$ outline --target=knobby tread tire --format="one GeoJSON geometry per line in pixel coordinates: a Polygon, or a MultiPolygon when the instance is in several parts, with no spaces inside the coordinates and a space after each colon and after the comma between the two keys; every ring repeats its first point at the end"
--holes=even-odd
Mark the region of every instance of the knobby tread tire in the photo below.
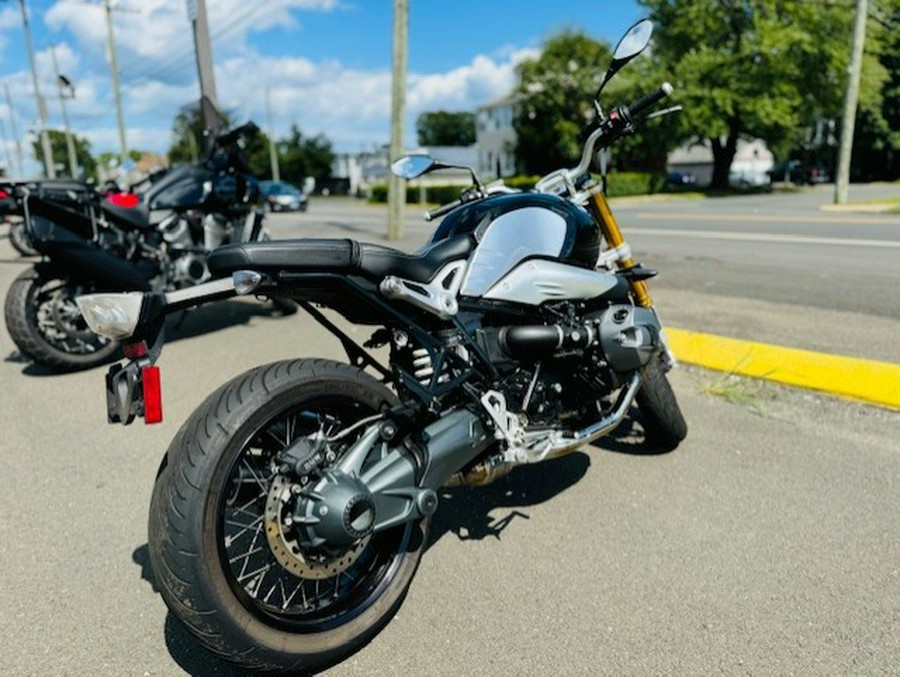
{"type": "Polygon", "coordinates": [[[82,355],[75,355],[67,353],[54,347],[45,340],[37,327],[37,316],[30,299],[42,284],[42,277],[36,269],[28,269],[15,278],[7,293],[4,306],[5,321],[9,334],[22,354],[31,360],[39,363],[57,372],[67,372],[91,368],[108,362],[116,356],[120,348],[118,343],[112,341],[93,353],[82,355]]]}
{"type": "Polygon", "coordinates": [[[215,511],[230,463],[244,440],[237,438],[261,422],[266,405],[282,404],[298,392],[329,392],[336,387],[371,404],[396,403],[396,396],[382,384],[355,367],[326,360],[314,359],[276,362],[244,373],[213,392],[181,427],[172,442],[154,488],[148,524],[150,558],[156,584],[169,608],[206,647],[228,660],[257,671],[315,670],[335,663],[361,648],[385,626],[402,602],[424,549],[427,524],[417,525],[423,529],[422,543],[404,553],[397,573],[382,596],[358,616],[335,629],[316,634],[298,635],[271,627],[245,609],[229,587],[221,567],[216,542],[215,511]]]}
{"type": "Polygon", "coordinates": [[[639,408],[647,442],[658,451],[666,452],[674,450],[687,435],[687,425],[666,375],[659,363],[654,361],[646,370],[643,384],[635,398],[639,408]]]}

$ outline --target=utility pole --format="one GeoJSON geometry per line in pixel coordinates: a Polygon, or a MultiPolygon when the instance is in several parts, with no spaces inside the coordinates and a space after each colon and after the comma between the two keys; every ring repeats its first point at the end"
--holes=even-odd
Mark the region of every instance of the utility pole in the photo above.
{"type": "Polygon", "coordinates": [[[835,181],[835,204],[844,204],[848,200],[850,167],[855,127],[855,119],[857,110],[867,18],[867,0],[856,0],[855,19],[851,51],[851,58],[848,70],[848,82],[845,95],[837,171],[835,181]]]}
{"type": "Polygon", "coordinates": [[[205,0],[187,0],[188,13],[192,24],[201,94],[201,113],[205,128],[213,135],[218,131],[221,123],[219,115],[214,75],[213,64],[205,0]]]}
{"type": "Polygon", "coordinates": [[[78,167],[77,156],[66,107],[65,98],[74,96],[74,88],[69,80],[60,74],[56,50],[56,45],[51,45],[51,52],[57,83],[58,89],[67,147],[70,172],[70,176],[74,179],[77,178],[77,171],[78,167]],[[65,89],[69,90],[68,95],[65,89]]]}
{"type": "Polygon", "coordinates": [[[8,141],[6,133],[6,127],[2,120],[0,120],[0,139],[2,139],[3,144],[7,160],[7,164],[8,172],[7,176],[12,173],[12,157],[9,148],[8,141]]]}
{"type": "MultiPolygon", "coordinates": [[[[392,96],[390,157],[389,161],[394,161],[402,155],[404,148],[404,128],[408,42],[408,0],[394,0],[392,96]]],[[[387,240],[396,240],[401,238],[403,233],[403,218],[406,195],[406,185],[401,177],[390,174],[388,195],[389,215],[387,240]]]]}
{"type": "Polygon", "coordinates": [[[51,144],[46,122],[47,116],[46,103],[40,92],[36,68],[27,10],[25,4],[25,0],[19,0],[21,10],[26,43],[26,47],[29,59],[34,89],[37,102],[38,113],[40,124],[40,136],[46,174],[48,178],[52,179],[56,178],[56,174],[51,144]]]}
{"type": "Polygon", "coordinates": [[[112,9],[110,0],[104,0],[107,24],[108,42],[108,47],[112,73],[112,80],[114,100],[116,108],[118,131],[120,146],[120,151],[123,162],[128,159],[128,150],[125,130],[125,126],[121,99],[117,53],[115,42],[112,14],[112,9]]]}
{"type": "Polygon", "coordinates": [[[24,178],[24,164],[22,144],[18,132],[15,113],[12,102],[7,82],[2,82],[5,91],[5,95],[9,111],[11,130],[13,136],[15,140],[18,170],[20,178],[24,178]]]}
{"type": "Polygon", "coordinates": [[[267,124],[269,128],[269,144],[271,167],[273,181],[280,182],[280,169],[275,139],[275,133],[270,101],[270,88],[266,87],[266,106],[267,124]]]}

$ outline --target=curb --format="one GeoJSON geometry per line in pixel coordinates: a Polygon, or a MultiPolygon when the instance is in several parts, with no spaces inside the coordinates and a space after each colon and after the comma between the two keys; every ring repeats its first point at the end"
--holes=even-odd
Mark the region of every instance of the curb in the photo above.
{"type": "Polygon", "coordinates": [[[747,341],[667,327],[666,334],[673,352],[677,360],[705,368],[772,381],[828,393],[900,411],[900,364],[820,353],[775,345],[747,341]]]}

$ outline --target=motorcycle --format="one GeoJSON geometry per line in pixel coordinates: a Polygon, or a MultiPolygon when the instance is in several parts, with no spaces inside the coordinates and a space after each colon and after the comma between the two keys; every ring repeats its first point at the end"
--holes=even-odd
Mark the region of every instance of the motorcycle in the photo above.
{"type": "MultiPolygon", "coordinates": [[[[183,291],[86,296],[77,300],[93,331],[125,342],[130,361],[110,367],[106,387],[109,422],[127,424],[142,416],[148,424],[163,419],[159,369],[165,315],[201,302],[243,294],[292,297],[343,344],[349,363],[320,359],[280,361],[250,370],[213,392],[179,429],[160,465],[150,508],[148,544],[155,582],[169,608],[205,646],[229,660],[255,670],[314,671],[343,660],[371,641],[400,607],[424,551],[441,486],[489,484],[514,468],[561,456],[612,432],[637,403],[647,443],[662,451],[676,448],[688,430],[665,373],[673,363],[644,281],[655,273],[635,263],[599,184],[587,172],[594,154],[631,130],[672,89],[667,83],[653,94],[600,116],[577,166],[544,176],[532,193],[477,182],[456,201],[429,214],[444,217],[429,243],[415,254],[345,239],[306,239],[224,246],[209,256],[209,267],[219,279],[183,291]],[[315,306],[328,306],[356,325],[372,325],[372,336],[361,346],[315,306]],[[367,349],[384,346],[390,351],[385,365],[367,349]]],[[[606,80],[647,46],[653,26],[645,20],[632,27],[617,47],[606,80]]],[[[393,171],[407,179],[448,166],[415,154],[393,162],[393,171]]]]}
{"type": "MultiPolygon", "coordinates": [[[[258,192],[239,155],[243,138],[258,131],[253,122],[216,137],[206,163],[173,169],[150,180],[141,204],[134,205],[135,195],[104,194],[81,182],[31,182],[13,186],[31,243],[43,259],[14,279],[5,299],[5,320],[12,339],[25,356],[54,370],[65,371],[89,368],[110,361],[120,350],[118,343],[90,331],[75,303],[75,296],[96,291],[169,291],[199,284],[210,278],[206,262],[208,253],[223,243],[253,241],[266,237],[261,210],[253,208],[258,192]]],[[[284,312],[290,312],[291,303],[285,303],[284,312]]]]}

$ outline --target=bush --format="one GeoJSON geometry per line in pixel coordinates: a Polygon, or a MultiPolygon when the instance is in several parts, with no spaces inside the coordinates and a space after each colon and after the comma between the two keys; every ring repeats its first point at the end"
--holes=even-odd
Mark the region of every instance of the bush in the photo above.
{"type": "MultiPolygon", "coordinates": [[[[425,195],[424,202],[435,204],[445,204],[457,199],[466,187],[461,185],[432,185],[424,187],[425,195]]],[[[370,192],[370,201],[376,203],[386,203],[388,199],[388,186],[384,184],[372,185],[370,192]]],[[[406,192],[406,204],[415,204],[422,201],[419,186],[408,186],[406,192]]]]}
{"type": "MultiPolygon", "coordinates": [[[[615,197],[651,194],[661,192],[665,187],[665,175],[643,172],[611,172],[609,176],[609,185],[608,196],[615,197]]],[[[458,198],[465,187],[460,185],[434,185],[425,187],[425,202],[436,204],[445,204],[458,198]]],[[[532,190],[541,176],[518,175],[504,179],[505,185],[511,188],[526,191],[532,190]]],[[[387,202],[388,187],[383,183],[371,187],[370,201],[378,203],[387,202]]],[[[421,201],[419,186],[407,186],[406,203],[417,203],[421,201]]]]}

